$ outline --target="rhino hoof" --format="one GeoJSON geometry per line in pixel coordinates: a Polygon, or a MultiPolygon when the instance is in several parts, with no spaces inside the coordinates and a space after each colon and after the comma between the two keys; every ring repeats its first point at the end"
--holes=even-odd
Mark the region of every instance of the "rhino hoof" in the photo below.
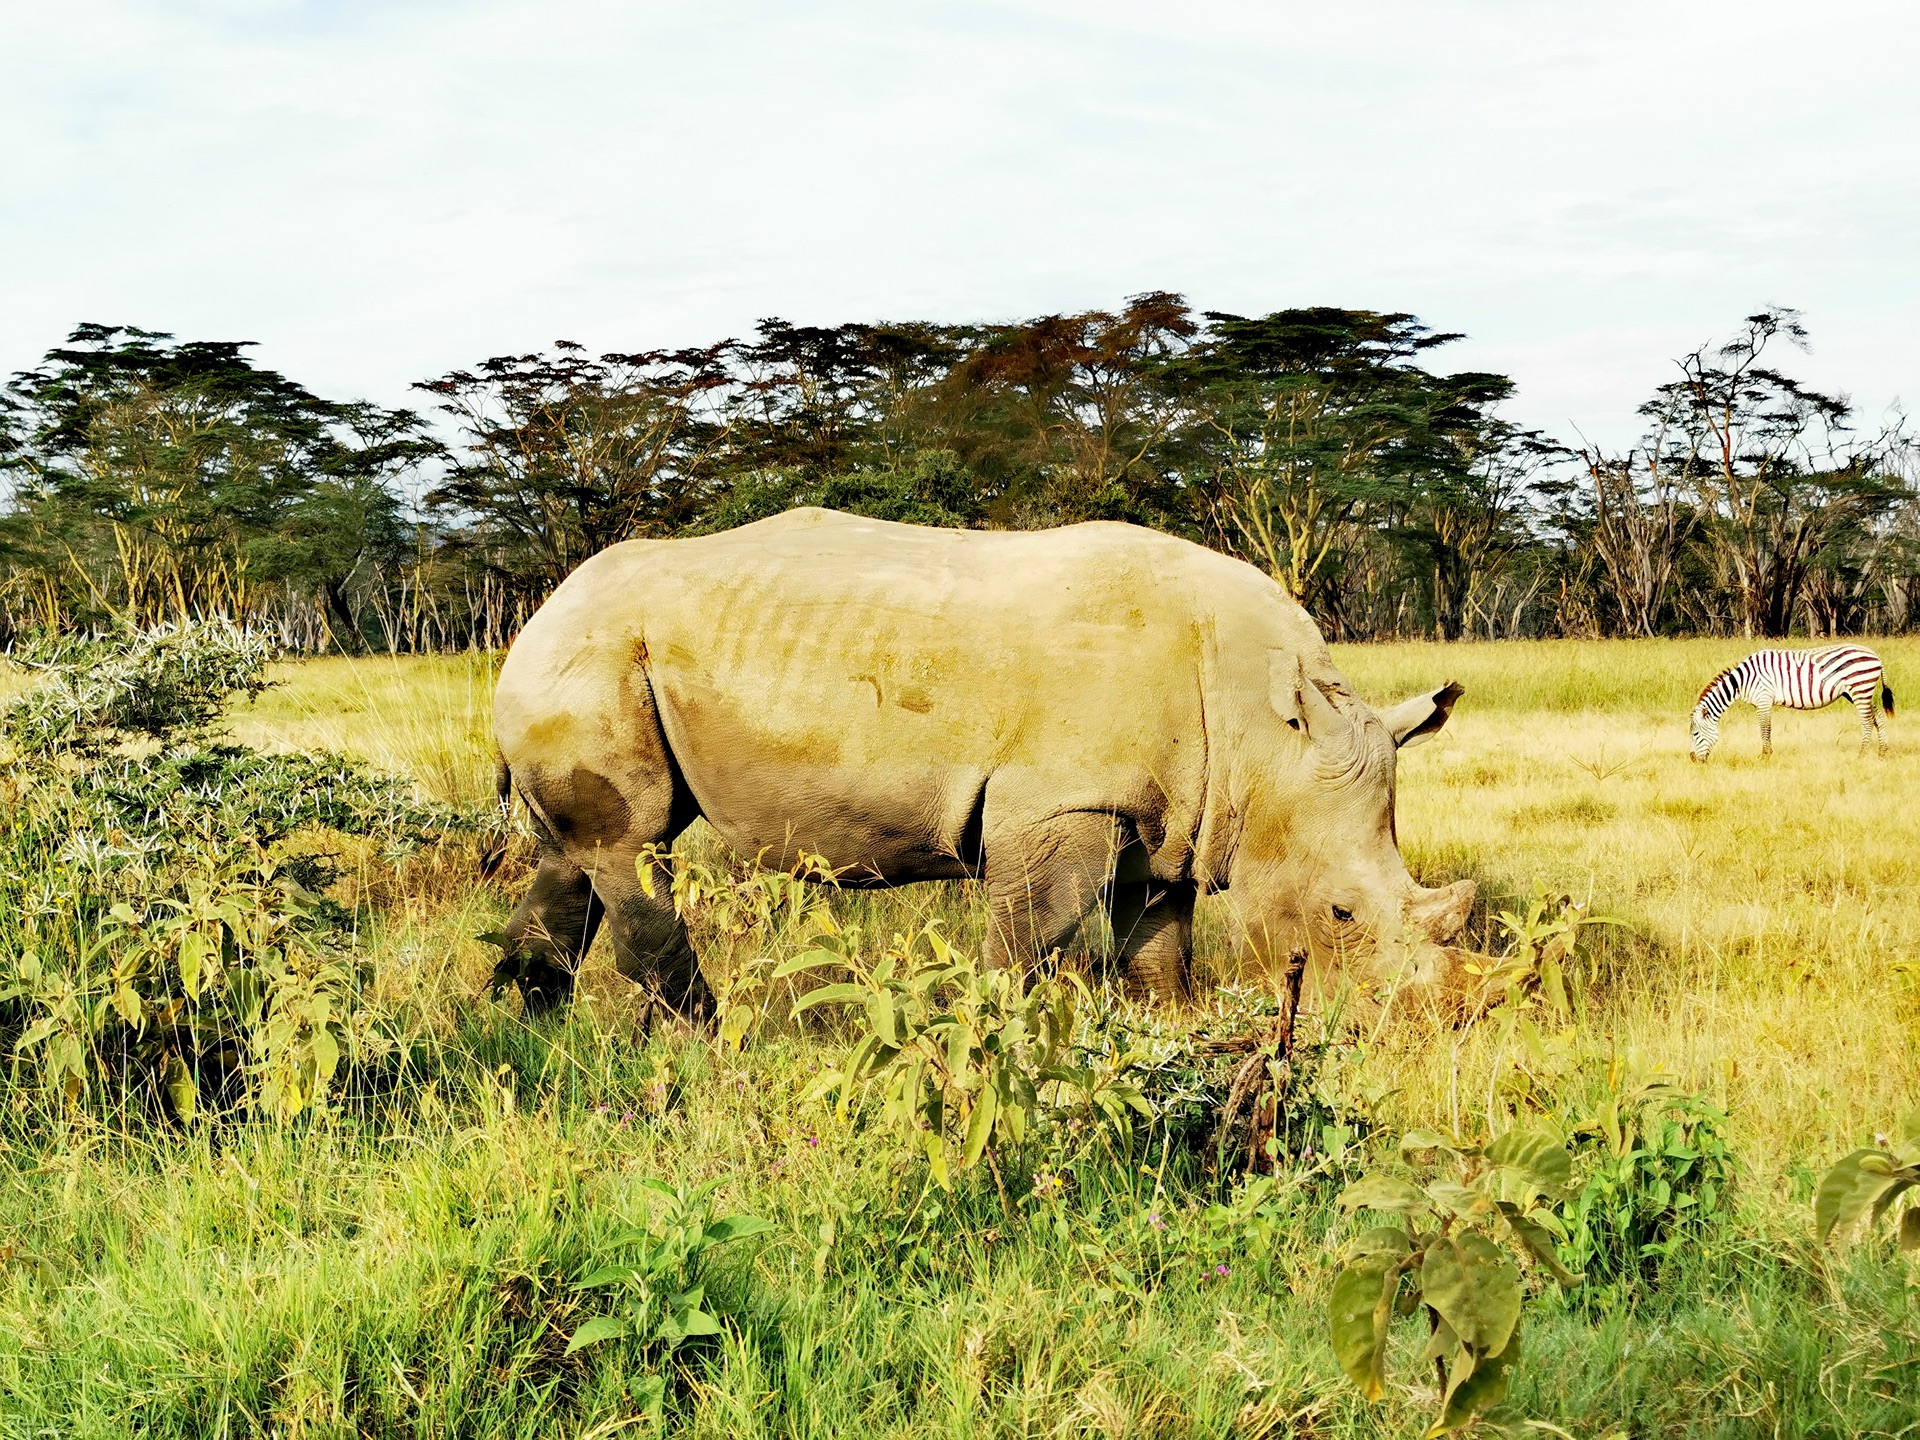
{"type": "Polygon", "coordinates": [[[571,1000],[574,983],[573,974],[559,967],[536,962],[530,963],[514,981],[522,996],[525,1012],[529,1017],[549,1013],[568,1004],[571,1000]]]}

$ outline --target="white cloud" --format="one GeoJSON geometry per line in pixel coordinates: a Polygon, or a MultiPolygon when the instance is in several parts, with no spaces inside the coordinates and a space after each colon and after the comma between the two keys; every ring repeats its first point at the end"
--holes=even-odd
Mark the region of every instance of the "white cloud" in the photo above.
{"type": "Polygon", "coordinates": [[[797,320],[1006,317],[1113,302],[1142,288],[1179,288],[1202,306],[1250,311],[1311,302],[1405,309],[1472,336],[1452,361],[1514,373],[1522,419],[1617,437],[1670,358],[1772,300],[1804,307],[1818,347],[1803,372],[1877,409],[1895,394],[1920,397],[1912,237],[1920,224],[1912,148],[1920,115],[1909,73],[1920,12],[1885,2],[1815,13],[1790,3],[1696,5],[1007,3],[1003,4],[264,3],[0,2],[0,367],[26,366],[82,318],[261,341],[263,359],[328,392],[403,401],[408,380],[562,336],[617,349],[720,338],[775,312],[797,320]]]}

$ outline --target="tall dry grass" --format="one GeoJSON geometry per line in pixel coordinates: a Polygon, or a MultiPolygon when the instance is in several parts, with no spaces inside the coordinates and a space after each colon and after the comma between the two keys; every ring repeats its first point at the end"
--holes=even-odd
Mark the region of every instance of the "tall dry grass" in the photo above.
{"type": "MultiPolygon", "coordinates": [[[[1735,711],[1709,764],[1688,760],[1686,715],[1703,683],[1753,647],[1737,639],[1339,646],[1335,658],[1363,695],[1380,704],[1453,677],[1468,691],[1444,733],[1401,756],[1398,826],[1409,865],[1428,883],[1471,875],[1483,889],[1475,939],[1484,947],[1499,944],[1487,915],[1544,882],[1622,924],[1594,934],[1602,983],[1597,1024],[1634,1063],[1724,1100],[1751,1162],[1770,1185],[1794,1165],[1834,1152],[1920,1095],[1920,738],[1893,720],[1888,755],[1857,756],[1858,727],[1851,709],[1776,714],[1774,757],[1762,762],[1751,711],[1735,711]]],[[[488,717],[495,662],[484,656],[316,660],[285,667],[284,684],[234,716],[234,729],[252,743],[337,748],[414,776],[437,798],[475,801],[491,795],[493,755],[488,717]]],[[[1444,1119],[1433,1097],[1481,1094],[1496,1057],[1482,1032],[1433,1041],[1406,1032],[1380,1053],[1411,1122],[1444,1119]]],[[[941,886],[844,899],[870,927],[910,929],[937,914],[959,938],[981,935],[985,920],[970,886],[941,886]]],[[[1920,639],[1877,640],[1892,685],[1920,706],[1920,639]]],[[[401,936],[439,931],[433,906],[472,906],[449,875],[407,913],[401,936]]],[[[600,945],[591,961],[586,992],[616,1010],[627,993],[600,945]]],[[[1218,977],[1233,973],[1217,914],[1202,916],[1200,966],[1218,977]]],[[[453,947],[470,970],[489,960],[486,946],[453,947]]],[[[694,834],[692,846],[711,854],[712,837],[694,834]]]]}
{"type": "MultiPolygon", "coordinates": [[[[1545,881],[1624,923],[1599,941],[1605,991],[1596,1022],[1623,1053],[1724,1099],[1748,1162],[1770,1187],[1792,1167],[1843,1150],[1920,1098],[1920,735],[1898,718],[1890,726],[1890,754],[1858,756],[1858,721],[1850,706],[1815,713],[1775,712],[1773,758],[1762,761],[1751,709],[1735,710],[1709,763],[1689,761],[1687,716],[1701,686],[1753,647],[1741,641],[1691,640],[1345,647],[1336,656],[1361,692],[1378,701],[1452,675],[1468,689],[1443,735],[1402,755],[1399,828],[1410,865],[1428,879],[1472,874],[1494,902],[1545,881]]],[[[1392,1060],[1409,1107],[1435,1119],[1420,1097],[1481,1090],[1492,1058],[1486,1033],[1466,1035],[1456,1051],[1463,1074],[1454,1086],[1455,1047],[1405,1045],[1392,1060]]],[[[1892,686],[1920,703],[1920,641],[1877,640],[1892,686]]]]}
{"type": "MultiPolygon", "coordinates": [[[[706,1436],[1362,1436],[1415,1433],[1433,1398],[1412,1386],[1366,1408],[1340,1377],[1325,1339],[1325,1290],[1346,1223],[1332,1204],[1342,1175],[1322,1154],[1261,1198],[1222,1182],[1091,1166],[1064,1198],[1001,1209],[989,1186],[941,1198],[867,1129],[801,1097],[841,1050],[828,1038],[771,1034],[741,1055],[632,1025],[631,991],[598,951],[573,1014],[535,1025],[484,995],[495,929],[516,895],[480,881],[453,851],[399,866],[369,858],[357,881],[378,899],[362,941],[398,1041],[336,1104],[291,1128],[227,1119],[184,1130],[116,1128],[85,1112],[38,1114],[19,1094],[0,1113],[0,1435],[514,1435],[646,1433],[633,1388],[643,1362],[611,1346],[567,1357],[564,1337],[590,1310],[575,1281],[650,1201],[641,1177],[722,1181],[724,1208],[768,1216],[777,1230],[712,1283],[732,1325],[724,1341],[672,1371],[671,1433],[706,1436]]],[[[1549,882],[1624,922],[1597,940],[1593,1038],[1725,1100],[1746,1176],[1737,1219],[1681,1254],[1623,1308],[1593,1313],[1545,1294],[1530,1306],[1514,1411],[1573,1435],[1912,1434],[1920,1418],[1920,1324],[1906,1261],[1864,1248],[1840,1262],[1810,1241],[1804,1166],[1834,1157],[1916,1098],[1914,807],[1907,800],[1917,747],[1897,723],[1892,757],[1856,760],[1849,716],[1776,716],[1774,761],[1759,763],[1751,722],[1732,722],[1711,766],[1685,760],[1685,714],[1699,683],[1744,647],[1718,642],[1347,648],[1337,657],[1365,694],[1384,701],[1455,675],[1469,691],[1444,735],[1403,757],[1399,825],[1410,863],[1427,880],[1475,875],[1490,906],[1549,882]]],[[[430,794],[472,802],[491,793],[488,660],[310,661],[231,723],[253,743],[335,747],[419,776],[430,794]]],[[[1385,1126],[1474,1115],[1497,1068],[1494,1024],[1441,1032],[1412,1020],[1344,1053],[1341,1084],[1385,1126]]],[[[935,916],[963,940],[981,931],[976,897],[965,886],[925,886],[834,901],[867,927],[910,929],[935,916]]],[[[1920,670],[1920,644],[1886,644],[1895,690],[1920,670]]],[[[1216,913],[1203,927],[1205,967],[1226,970],[1216,913]]],[[[1417,1373],[1409,1331],[1395,1373],[1417,1373]]]]}

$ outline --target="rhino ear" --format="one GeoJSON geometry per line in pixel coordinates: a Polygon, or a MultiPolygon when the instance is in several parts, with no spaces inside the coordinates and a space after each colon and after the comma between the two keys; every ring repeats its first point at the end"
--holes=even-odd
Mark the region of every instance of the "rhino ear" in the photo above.
{"type": "Polygon", "coordinates": [[[1423,741],[1438,732],[1447,722],[1454,704],[1464,693],[1464,688],[1455,682],[1450,681],[1430,693],[1409,699],[1379,714],[1397,746],[1403,748],[1423,741]]]}
{"type": "Polygon", "coordinates": [[[1297,655],[1275,651],[1270,658],[1270,704],[1289,726],[1304,733],[1318,745],[1349,746],[1354,737],[1353,722],[1338,709],[1320,685],[1307,676],[1297,655]]]}

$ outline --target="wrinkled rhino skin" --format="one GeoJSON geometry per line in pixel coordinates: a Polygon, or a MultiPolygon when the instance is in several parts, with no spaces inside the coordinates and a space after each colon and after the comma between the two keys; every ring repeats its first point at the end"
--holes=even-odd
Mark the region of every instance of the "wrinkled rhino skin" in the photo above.
{"type": "Polygon", "coordinates": [[[1105,902],[1130,988],[1160,998],[1186,995],[1195,895],[1226,889],[1242,945],[1256,962],[1282,967],[1310,955],[1322,977],[1343,965],[1364,981],[1440,990],[1449,980],[1442,944],[1461,928],[1473,898],[1472,882],[1426,891],[1411,883],[1396,847],[1392,810],[1396,744],[1437,731],[1460,692],[1450,685],[1379,715],[1354,697],[1306,613],[1260,570],[1190,543],[1133,526],[1099,522],[1040,532],[952,532],[805,509],[709,537],[620,543],[581,565],[528,623],[503,664],[494,705],[504,790],[509,775],[533,814],[543,853],[532,889],[509,924],[506,968],[534,1008],[560,1001],[604,916],[620,971],[690,1019],[707,1018],[713,1001],[667,896],[642,893],[634,857],[702,816],[739,852],[781,866],[803,852],[824,856],[850,885],[982,876],[993,913],[992,958],[1020,962],[1063,946],[1094,903],[1105,902]]]}

